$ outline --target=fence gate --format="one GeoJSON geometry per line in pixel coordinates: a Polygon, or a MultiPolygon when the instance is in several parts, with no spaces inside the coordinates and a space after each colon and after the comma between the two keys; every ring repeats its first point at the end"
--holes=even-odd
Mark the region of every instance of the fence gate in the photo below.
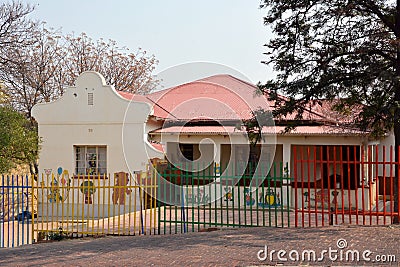
{"type": "Polygon", "coordinates": [[[6,175],[2,175],[0,179],[0,248],[9,247],[14,247],[32,243],[32,214],[34,213],[32,207],[33,200],[31,182],[30,176],[6,175]]]}
{"type": "Polygon", "coordinates": [[[396,175],[399,171],[400,164],[395,159],[393,147],[379,149],[375,146],[362,147],[358,146],[297,146],[293,148],[294,162],[293,169],[294,183],[293,181],[295,216],[295,226],[304,227],[340,224],[375,225],[386,225],[399,218],[398,208],[399,198],[397,193],[400,189],[396,175]]]}
{"type": "Polygon", "coordinates": [[[158,187],[157,193],[158,205],[158,232],[162,234],[181,233],[206,230],[211,228],[264,226],[287,227],[291,224],[291,213],[288,207],[290,200],[290,179],[283,176],[283,164],[275,164],[268,166],[260,166],[257,172],[251,165],[238,163],[234,168],[222,168],[220,176],[216,170],[217,166],[205,168],[193,165],[181,166],[174,166],[168,163],[157,164],[158,179],[157,183],[158,187]],[[237,168],[245,168],[245,173],[241,172],[237,172],[237,168]]]}
{"type": "Polygon", "coordinates": [[[110,175],[76,175],[70,176],[66,170],[56,174],[48,173],[43,175],[33,189],[34,193],[38,197],[37,210],[37,218],[34,218],[34,239],[38,241],[52,239],[61,239],[65,237],[72,237],[102,235],[133,235],[152,234],[156,233],[157,217],[155,196],[156,188],[155,181],[148,171],[132,174],[121,172],[110,175]]]}

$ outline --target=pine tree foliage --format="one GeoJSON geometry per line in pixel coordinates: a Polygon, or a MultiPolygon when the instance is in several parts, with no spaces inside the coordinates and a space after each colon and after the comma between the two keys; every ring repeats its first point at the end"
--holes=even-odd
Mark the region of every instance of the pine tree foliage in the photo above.
{"type": "Polygon", "coordinates": [[[353,125],[364,130],[372,130],[372,134],[377,137],[393,130],[400,136],[400,12],[400,1],[380,0],[265,0],[261,2],[261,7],[266,9],[265,24],[272,27],[275,36],[266,45],[268,58],[264,63],[272,65],[279,75],[259,87],[264,91],[268,91],[272,99],[277,101],[277,109],[274,115],[285,115],[294,111],[301,115],[304,106],[317,103],[321,99],[341,99],[333,106],[336,111],[347,113],[358,113],[353,125]],[[289,98],[279,97],[279,92],[289,98]],[[398,124],[399,130],[394,129],[398,124]]]}
{"type": "MultiPolygon", "coordinates": [[[[266,64],[272,64],[278,74],[276,78],[260,86],[261,90],[268,93],[271,99],[276,101],[277,106],[274,116],[283,116],[294,112],[300,117],[306,106],[318,103],[321,99],[334,100],[333,109],[339,112],[356,115],[352,125],[364,130],[371,131],[371,135],[376,138],[393,131],[395,138],[395,147],[400,147],[400,0],[262,0],[260,6],[266,9],[265,24],[271,26],[275,36],[266,45],[268,50],[266,64]],[[279,93],[288,96],[282,98],[279,93]]],[[[399,211],[398,188],[400,176],[399,169],[395,167],[396,177],[393,184],[394,192],[394,210],[399,211]]],[[[397,148],[394,156],[397,162],[400,158],[397,148]]],[[[393,222],[399,224],[399,217],[394,215],[393,222]]]]}

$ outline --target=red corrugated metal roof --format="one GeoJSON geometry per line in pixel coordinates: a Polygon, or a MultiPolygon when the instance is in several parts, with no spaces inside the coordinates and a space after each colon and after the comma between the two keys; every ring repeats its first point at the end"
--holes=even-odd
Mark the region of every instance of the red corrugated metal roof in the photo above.
{"type": "MultiPolygon", "coordinates": [[[[368,133],[366,132],[354,129],[340,127],[338,126],[299,126],[287,133],[285,133],[285,126],[269,126],[267,127],[263,127],[263,134],[291,135],[320,135],[318,136],[327,135],[331,135],[338,136],[343,135],[348,136],[350,135],[355,136],[364,135],[368,133]]],[[[238,129],[234,126],[173,126],[155,130],[149,134],[159,134],[172,133],[177,134],[210,135],[214,134],[218,135],[241,134],[245,133],[245,129],[238,129]]]]}
{"type": "Polygon", "coordinates": [[[155,130],[151,133],[172,133],[193,134],[230,134],[235,132],[239,133],[243,133],[244,132],[238,129],[237,130],[235,126],[173,126],[169,127],[155,130]]]}
{"type": "Polygon", "coordinates": [[[185,84],[153,94],[147,96],[155,103],[154,108],[154,116],[163,118],[185,120],[202,119],[227,120],[248,119],[252,117],[252,111],[262,107],[265,110],[270,110],[270,107],[264,96],[254,96],[254,88],[248,89],[246,94],[228,87],[217,84],[204,81],[197,81],[185,84]]]}
{"type": "Polygon", "coordinates": [[[345,102],[343,103],[342,103],[340,99],[326,100],[328,99],[322,99],[314,102],[317,102],[313,104],[313,108],[320,113],[325,115],[327,117],[331,118],[336,121],[342,123],[354,123],[354,122],[359,115],[362,110],[363,106],[361,105],[355,105],[351,107],[351,110],[345,114],[340,113],[334,110],[334,106],[339,104],[344,104],[342,105],[346,106],[345,102]]]}
{"type": "Polygon", "coordinates": [[[158,143],[150,142],[151,146],[157,150],[161,152],[164,152],[164,149],[162,145],[158,143]]]}
{"type": "Polygon", "coordinates": [[[126,92],[121,91],[117,91],[120,96],[128,100],[151,103],[152,102],[148,100],[146,96],[142,95],[134,94],[126,92]]]}
{"type": "MultiPolygon", "coordinates": [[[[247,101],[252,101],[251,97],[253,96],[258,89],[258,87],[252,84],[242,80],[230,75],[215,75],[199,80],[212,83],[224,86],[233,90],[233,91],[238,92],[242,95],[249,96],[247,101]],[[254,93],[248,93],[252,91],[254,93]]],[[[311,106],[309,107],[305,107],[302,116],[303,120],[307,120],[328,121],[336,122],[335,118],[331,118],[321,111],[318,107],[311,106]]],[[[294,120],[297,113],[293,113],[287,115],[281,119],[290,120],[294,120]]],[[[264,98],[271,110],[273,110],[275,105],[274,101],[269,101],[266,96],[264,98]]],[[[287,98],[281,95],[280,98],[285,99],[287,98]]]]}
{"type": "MultiPolygon", "coordinates": [[[[259,109],[270,110],[274,110],[274,102],[270,101],[263,95],[256,94],[257,87],[249,83],[236,78],[230,75],[217,75],[213,76],[160,91],[143,96],[120,92],[118,93],[126,99],[145,102],[149,103],[153,106],[154,112],[153,116],[165,119],[178,120],[205,120],[209,119],[216,120],[242,120],[252,118],[252,111],[259,109]]],[[[304,109],[302,117],[305,120],[328,122],[334,123],[338,120],[322,113],[323,109],[311,106],[304,109]]],[[[280,119],[290,120],[294,120],[296,116],[296,112],[280,119]]]]}
{"type": "Polygon", "coordinates": [[[288,133],[284,133],[285,130],[285,126],[277,126],[276,129],[271,131],[270,133],[275,133],[291,135],[327,135],[342,136],[340,135],[347,136],[354,136],[365,135],[369,133],[367,132],[356,129],[343,127],[341,126],[325,125],[321,125],[319,126],[298,126],[289,132],[288,133]]]}

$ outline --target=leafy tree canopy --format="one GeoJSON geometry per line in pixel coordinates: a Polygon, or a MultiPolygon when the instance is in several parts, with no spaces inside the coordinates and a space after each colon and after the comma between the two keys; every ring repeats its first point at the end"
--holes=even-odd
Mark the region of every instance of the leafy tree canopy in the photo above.
{"type": "Polygon", "coordinates": [[[396,137],[396,145],[400,145],[400,0],[262,0],[260,6],[267,11],[264,20],[266,25],[271,26],[275,36],[266,45],[268,59],[264,63],[273,65],[278,74],[276,78],[260,85],[260,89],[269,94],[271,99],[277,101],[276,116],[283,115],[296,111],[300,116],[305,105],[316,103],[321,99],[336,99],[333,107],[336,111],[358,113],[353,125],[365,130],[369,129],[376,138],[393,129],[396,137]],[[286,98],[279,97],[279,93],[288,97],[286,98]]]}
{"type": "Polygon", "coordinates": [[[32,125],[29,120],[25,118],[22,114],[9,107],[0,106],[0,173],[4,173],[20,165],[32,165],[36,162],[38,151],[38,137],[36,129],[32,125]]]}
{"type": "Polygon", "coordinates": [[[9,57],[10,52],[19,49],[31,44],[34,43],[33,37],[33,33],[37,26],[37,23],[30,20],[25,17],[32,12],[34,8],[30,4],[25,4],[19,1],[13,1],[8,3],[5,2],[0,4],[0,64],[4,64],[8,63],[16,57],[9,57]]]}

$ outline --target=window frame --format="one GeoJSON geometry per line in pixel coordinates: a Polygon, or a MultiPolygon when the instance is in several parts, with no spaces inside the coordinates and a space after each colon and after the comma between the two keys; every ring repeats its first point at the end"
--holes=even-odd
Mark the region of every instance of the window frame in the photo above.
{"type": "Polygon", "coordinates": [[[108,170],[107,164],[108,160],[107,159],[107,145],[74,145],[74,174],[82,176],[99,175],[107,175],[107,168],[108,170]],[[94,166],[89,164],[93,164],[94,162],[94,166]]]}

